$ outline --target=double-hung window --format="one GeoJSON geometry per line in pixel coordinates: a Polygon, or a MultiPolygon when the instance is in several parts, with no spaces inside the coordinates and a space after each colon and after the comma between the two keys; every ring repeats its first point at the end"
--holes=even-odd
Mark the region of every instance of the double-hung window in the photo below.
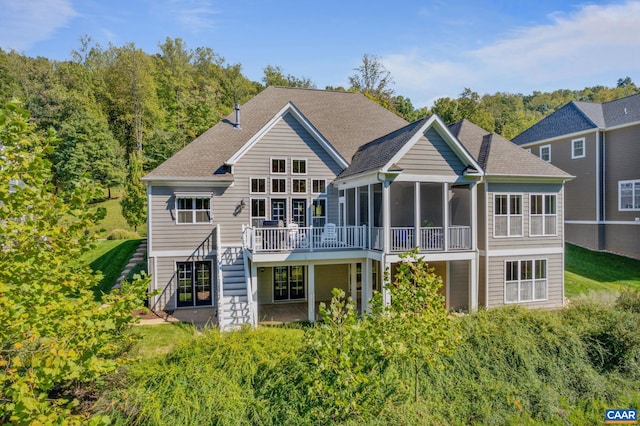
{"type": "Polygon", "coordinates": [[[322,198],[312,200],[312,227],[324,227],[326,223],[326,199],[322,198]]]}
{"type": "Polygon", "coordinates": [[[271,174],[286,174],[286,163],[287,163],[286,159],[271,158],[271,174]]]}
{"type": "Polygon", "coordinates": [[[324,194],[326,191],[326,179],[312,179],[312,193],[317,194],[324,194]]]}
{"type": "Polygon", "coordinates": [[[213,304],[212,281],[212,265],[210,261],[198,261],[194,262],[176,262],[177,292],[177,298],[176,305],[179,307],[204,306],[210,306],[213,304]]]}
{"type": "Polygon", "coordinates": [[[297,194],[306,194],[307,192],[307,179],[292,178],[292,193],[297,194]]]}
{"type": "Polygon", "coordinates": [[[305,175],[307,172],[307,160],[305,159],[292,159],[292,168],[291,173],[294,174],[298,174],[305,175]]]}
{"type": "Polygon", "coordinates": [[[287,180],[283,178],[272,178],[271,181],[271,193],[274,194],[280,194],[285,193],[287,192],[286,185],[287,180]]]}
{"type": "Polygon", "coordinates": [[[266,193],[266,178],[251,178],[250,181],[250,193],[253,194],[262,194],[266,193]]]}
{"type": "Polygon", "coordinates": [[[250,201],[250,217],[252,226],[261,226],[263,220],[267,219],[266,212],[266,199],[262,198],[252,198],[250,201]]]}
{"type": "Polygon", "coordinates": [[[579,138],[581,139],[576,139],[572,140],[571,144],[572,148],[572,153],[571,158],[574,159],[580,158],[584,158],[586,154],[585,142],[585,138],[579,138]]]}
{"type": "Polygon", "coordinates": [[[522,236],[522,226],[523,222],[522,207],[522,194],[495,194],[494,199],[494,237],[507,237],[522,236]]]}
{"type": "Polygon", "coordinates": [[[536,194],[530,196],[530,236],[556,235],[557,229],[557,208],[556,204],[557,198],[555,194],[548,195],[536,194]]]}
{"type": "Polygon", "coordinates": [[[541,159],[547,162],[551,162],[551,145],[543,145],[545,146],[540,146],[539,150],[541,159]]]}
{"type": "Polygon", "coordinates": [[[640,180],[630,180],[626,181],[618,181],[618,188],[619,210],[623,211],[628,210],[626,211],[640,210],[640,180]]]}
{"type": "Polygon", "coordinates": [[[211,223],[211,196],[186,196],[176,195],[176,219],[178,224],[209,223],[211,223]]]}
{"type": "Polygon", "coordinates": [[[535,260],[514,260],[505,262],[505,303],[513,303],[534,301],[547,299],[547,290],[548,286],[547,273],[547,259],[537,259],[535,260]]]}

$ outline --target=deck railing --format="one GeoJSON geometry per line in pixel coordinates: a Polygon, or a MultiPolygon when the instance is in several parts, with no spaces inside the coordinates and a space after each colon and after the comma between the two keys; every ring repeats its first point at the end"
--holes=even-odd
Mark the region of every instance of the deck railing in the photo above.
{"type": "Polygon", "coordinates": [[[246,227],[244,241],[246,248],[255,252],[308,251],[330,249],[349,249],[353,248],[364,249],[368,247],[367,226],[337,226],[335,227],[279,227],[275,228],[257,227],[246,227]]]}
{"type": "Polygon", "coordinates": [[[434,251],[467,250],[471,249],[471,226],[451,226],[446,229],[442,227],[421,227],[417,234],[414,227],[391,227],[389,232],[390,244],[386,246],[384,240],[384,229],[380,227],[353,226],[319,227],[250,227],[246,226],[243,231],[243,239],[244,247],[253,252],[273,252],[306,251],[333,249],[369,249],[382,251],[386,247],[391,252],[404,252],[418,247],[420,251],[434,251]]]}

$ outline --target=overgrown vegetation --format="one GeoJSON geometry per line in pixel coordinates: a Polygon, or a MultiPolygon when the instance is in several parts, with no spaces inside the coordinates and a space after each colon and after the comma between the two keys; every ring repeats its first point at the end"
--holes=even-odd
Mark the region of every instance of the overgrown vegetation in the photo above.
{"type": "Polygon", "coordinates": [[[79,182],[67,191],[57,194],[51,184],[51,165],[46,159],[56,141],[52,132],[42,135],[33,132],[28,113],[12,102],[0,109],[0,145],[2,152],[2,166],[0,172],[0,336],[0,423],[25,424],[48,424],[79,423],[88,421],[85,413],[78,413],[74,389],[99,378],[118,366],[117,356],[126,338],[124,333],[132,319],[131,312],[140,306],[148,282],[124,283],[121,289],[104,296],[99,303],[91,292],[101,278],[88,267],[77,264],[77,258],[92,244],[91,233],[86,231],[99,220],[104,212],[98,209],[87,208],[87,203],[97,195],[85,181],[79,182]]]}
{"type": "MultiPolygon", "coordinates": [[[[371,314],[358,319],[351,304],[338,290],[330,306],[322,309],[323,323],[303,329],[261,327],[228,334],[209,329],[178,344],[166,357],[152,357],[129,366],[121,383],[105,392],[96,412],[109,415],[116,425],[198,424],[236,425],[247,424],[307,425],[324,424],[562,424],[589,425],[601,423],[605,407],[637,407],[640,403],[640,316],[635,309],[640,305],[640,292],[628,292],[612,307],[584,301],[556,312],[505,307],[458,317],[440,317],[440,310],[429,313],[437,301],[438,278],[431,276],[425,264],[413,275],[400,274],[390,289],[397,287],[419,299],[404,306],[383,309],[376,300],[371,314]],[[447,333],[410,323],[413,315],[424,315],[446,321],[447,333]],[[416,275],[425,279],[411,280],[405,278],[416,275]],[[411,342],[411,351],[400,350],[411,342]]],[[[408,262],[407,270],[417,267],[415,262],[408,262]]]]}

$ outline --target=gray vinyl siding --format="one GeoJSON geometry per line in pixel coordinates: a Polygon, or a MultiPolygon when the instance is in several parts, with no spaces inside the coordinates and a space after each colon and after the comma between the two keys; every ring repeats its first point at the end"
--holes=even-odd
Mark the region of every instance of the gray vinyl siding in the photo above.
{"type": "Polygon", "coordinates": [[[187,250],[194,249],[204,242],[218,223],[221,228],[221,241],[223,245],[237,246],[241,244],[242,225],[250,223],[250,198],[266,198],[266,217],[270,218],[269,199],[274,198],[288,198],[287,208],[290,214],[292,198],[307,200],[308,217],[310,214],[311,201],[316,198],[327,197],[327,222],[337,223],[338,211],[337,190],[330,184],[341,170],[339,166],[324,149],[291,115],[287,114],[284,118],[279,120],[234,166],[234,183],[226,188],[202,188],[153,186],[151,192],[151,251],[166,250],[187,250]],[[173,215],[175,204],[174,192],[198,192],[214,194],[211,202],[213,218],[211,224],[177,224],[173,215]],[[287,175],[270,175],[270,158],[282,158],[287,160],[287,175]],[[270,180],[272,176],[287,179],[287,194],[270,194],[270,180]],[[249,194],[251,177],[266,178],[267,194],[249,194]],[[307,175],[292,175],[291,170],[291,161],[293,159],[307,159],[307,175]],[[291,178],[307,179],[307,194],[291,194],[291,178]],[[327,179],[327,195],[311,194],[311,181],[313,179],[327,179]],[[245,203],[244,209],[238,210],[241,200],[245,203]]]}
{"type": "Polygon", "coordinates": [[[469,261],[450,261],[448,266],[449,268],[449,298],[449,309],[454,310],[468,310],[469,292],[469,261]]]}
{"type": "Polygon", "coordinates": [[[486,277],[487,265],[487,261],[488,261],[486,256],[480,256],[478,264],[479,269],[478,278],[478,306],[482,308],[487,308],[486,300],[487,294],[487,281],[486,277]]]}
{"type": "Polygon", "coordinates": [[[567,208],[564,220],[596,220],[597,208],[597,164],[596,131],[577,137],[565,138],[549,143],[541,143],[531,147],[532,153],[539,156],[539,146],[551,145],[551,163],[576,178],[565,183],[567,208]],[[572,140],[581,138],[585,137],[585,157],[572,159],[572,140]]]}
{"type": "Polygon", "coordinates": [[[557,308],[563,306],[563,267],[562,254],[548,255],[513,256],[505,257],[490,257],[488,264],[488,308],[494,308],[505,304],[504,300],[505,292],[505,262],[509,261],[539,259],[547,259],[547,300],[541,301],[517,303],[509,305],[517,305],[534,308],[557,308]]]}
{"type": "Polygon", "coordinates": [[[566,239],[567,241],[582,247],[588,248],[592,250],[600,250],[604,248],[604,241],[600,241],[599,225],[595,224],[577,224],[567,223],[565,226],[566,239]]]}
{"type": "Polygon", "coordinates": [[[606,204],[605,217],[606,221],[635,221],[635,218],[640,217],[640,211],[619,211],[618,190],[618,182],[624,180],[640,180],[640,125],[638,125],[605,132],[605,170],[606,174],[604,183],[606,204]]]}
{"type": "Polygon", "coordinates": [[[562,246],[563,240],[563,208],[562,186],[554,184],[542,185],[544,184],[499,184],[491,183],[488,188],[487,206],[488,218],[488,250],[534,247],[555,247],[562,246]],[[522,236],[516,237],[494,237],[494,203],[496,194],[507,194],[522,195],[522,219],[523,223],[522,236]],[[556,209],[557,219],[555,236],[530,236],[530,194],[556,194],[556,209]]]}
{"type": "Polygon", "coordinates": [[[465,167],[457,155],[434,129],[430,128],[402,158],[398,164],[406,174],[420,174],[452,176],[461,175],[465,167]]]}
{"type": "MultiPolygon", "coordinates": [[[[214,293],[214,298],[213,303],[216,303],[216,286],[217,269],[215,257],[208,256],[202,257],[158,257],[154,258],[155,269],[151,269],[154,265],[150,263],[150,272],[155,274],[154,278],[159,294],[153,298],[151,303],[155,305],[154,310],[160,310],[164,309],[171,310],[176,308],[176,262],[199,261],[211,261],[212,265],[212,286],[214,293]]],[[[181,309],[190,309],[188,308],[178,308],[181,309]]]]}
{"type": "Polygon", "coordinates": [[[224,215],[218,203],[225,188],[204,188],[182,187],[152,186],[150,195],[151,199],[151,234],[149,251],[184,250],[194,250],[201,244],[210,242],[213,230],[220,221],[224,215]],[[178,224],[175,219],[175,192],[206,193],[213,193],[212,204],[212,223],[194,224],[178,224]]]}
{"type": "Polygon", "coordinates": [[[608,224],[604,226],[604,232],[606,237],[605,250],[637,259],[640,259],[640,222],[637,223],[633,222],[628,224],[608,224]]]}

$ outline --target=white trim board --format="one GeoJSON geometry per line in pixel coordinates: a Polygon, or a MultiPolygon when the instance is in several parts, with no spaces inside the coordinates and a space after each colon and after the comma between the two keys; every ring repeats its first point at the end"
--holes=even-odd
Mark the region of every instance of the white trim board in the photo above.
{"type": "Polygon", "coordinates": [[[538,248],[516,248],[512,249],[490,250],[487,251],[481,250],[480,253],[481,256],[493,257],[506,257],[529,256],[529,255],[534,256],[554,254],[560,254],[564,253],[564,247],[540,247],[538,248]]]}

